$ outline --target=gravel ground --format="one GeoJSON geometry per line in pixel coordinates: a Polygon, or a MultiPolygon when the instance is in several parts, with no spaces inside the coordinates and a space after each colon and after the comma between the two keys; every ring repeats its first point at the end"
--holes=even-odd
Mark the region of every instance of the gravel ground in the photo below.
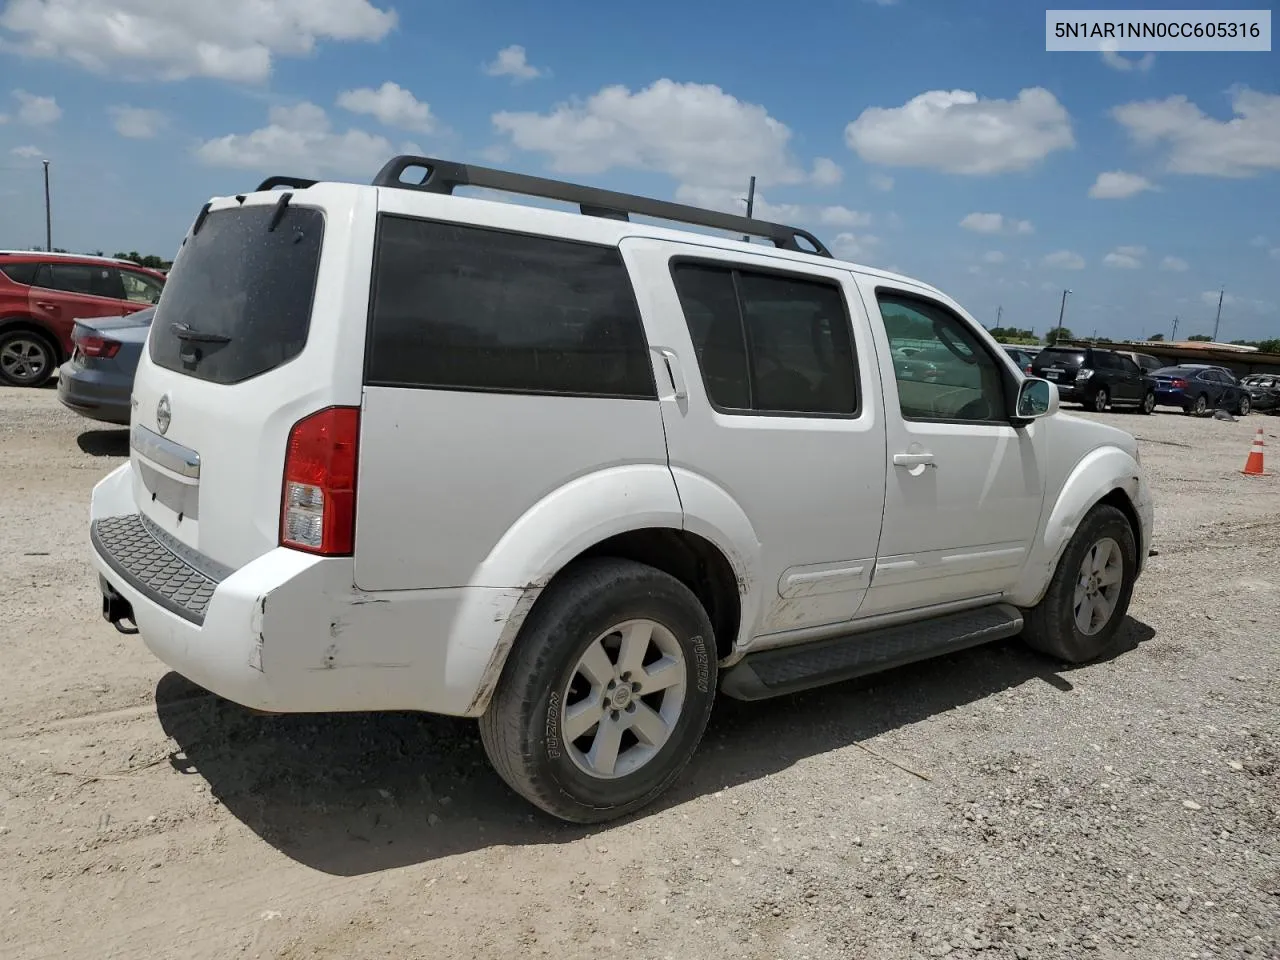
{"type": "Polygon", "coordinates": [[[533,813],[488,771],[473,723],[423,715],[264,718],[212,697],[161,667],[135,638],[115,634],[101,619],[87,555],[86,512],[90,486],[126,455],[126,436],[64,412],[52,391],[0,391],[0,650],[0,957],[134,958],[585,957],[913,960],[917,958],[1280,958],[1280,687],[1275,635],[1280,616],[1280,477],[1251,479],[1239,475],[1256,427],[1264,426],[1278,472],[1280,420],[1257,415],[1237,424],[1172,415],[1101,415],[1137,433],[1156,496],[1158,555],[1137,587],[1123,651],[1108,661],[1065,672],[1010,641],[862,681],[761,704],[719,703],[701,753],[666,802],[630,821],[600,829],[567,828],[533,813]]]}

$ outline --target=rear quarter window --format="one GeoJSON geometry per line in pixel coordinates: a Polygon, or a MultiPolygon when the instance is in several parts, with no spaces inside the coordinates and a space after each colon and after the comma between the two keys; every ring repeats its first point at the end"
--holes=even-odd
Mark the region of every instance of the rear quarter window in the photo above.
{"type": "Polygon", "coordinates": [[[380,217],[374,271],[365,380],[369,385],[498,392],[650,399],[657,398],[651,362],[630,279],[617,248],[385,214],[380,217]]]}
{"type": "Polygon", "coordinates": [[[13,282],[25,285],[32,285],[40,264],[33,262],[15,262],[11,263],[0,263],[0,271],[13,282]]]}
{"type": "Polygon", "coordinates": [[[151,360],[159,366],[211,382],[229,384],[244,381],[281,366],[301,353],[307,341],[324,230],[324,215],[315,208],[289,205],[275,228],[269,231],[275,204],[229,208],[209,213],[199,231],[186,239],[167,278],[153,323],[150,349],[151,360]]]}

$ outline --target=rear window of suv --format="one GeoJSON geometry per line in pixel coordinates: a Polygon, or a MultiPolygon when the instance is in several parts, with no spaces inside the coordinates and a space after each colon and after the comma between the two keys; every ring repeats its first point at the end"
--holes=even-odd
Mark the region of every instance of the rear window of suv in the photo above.
{"type": "Polygon", "coordinates": [[[1036,356],[1033,362],[1034,366],[1040,368],[1052,366],[1079,366],[1083,364],[1085,359],[1085,352],[1081,350],[1072,350],[1047,348],[1040,351],[1036,356]]]}
{"type": "Polygon", "coordinates": [[[167,278],[153,324],[149,355],[156,365],[214,383],[231,384],[254,378],[295,358],[304,348],[308,335],[324,230],[324,216],[318,209],[288,205],[274,229],[269,229],[277,208],[272,204],[229,208],[209,213],[198,231],[186,240],[167,278]]]}

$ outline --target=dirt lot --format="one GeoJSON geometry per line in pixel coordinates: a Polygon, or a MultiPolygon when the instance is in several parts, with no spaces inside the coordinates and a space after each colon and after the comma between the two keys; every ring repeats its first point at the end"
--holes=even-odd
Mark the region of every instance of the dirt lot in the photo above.
{"type": "Polygon", "coordinates": [[[1139,435],[1157,498],[1157,556],[1137,588],[1123,652],[1109,661],[1066,672],[1008,642],[861,682],[755,706],[722,701],[698,758],[666,803],[629,822],[595,830],[567,828],[534,814],[487,769],[473,723],[418,715],[264,718],[212,697],[161,667],[135,638],[117,634],[101,619],[86,547],[89,488],[127,454],[125,432],[101,429],[61,409],[52,391],[0,390],[0,651],[0,957],[602,957],[619,951],[636,958],[1107,958],[1280,957],[1280,479],[1240,476],[1254,430],[1266,426],[1274,470],[1280,471],[1279,419],[1255,416],[1240,424],[1167,416],[1102,415],[1139,435]]]}

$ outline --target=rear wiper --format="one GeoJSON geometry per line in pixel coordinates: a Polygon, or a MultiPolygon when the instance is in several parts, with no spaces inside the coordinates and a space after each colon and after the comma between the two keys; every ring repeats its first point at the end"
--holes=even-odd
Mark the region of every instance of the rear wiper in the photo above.
{"type": "Polygon", "coordinates": [[[223,344],[231,342],[231,337],[220,334],[199,331],[195,330],[185,323],[175,322],[169,325],[171,330],[181,341],[217,344],[223,344]]]}

